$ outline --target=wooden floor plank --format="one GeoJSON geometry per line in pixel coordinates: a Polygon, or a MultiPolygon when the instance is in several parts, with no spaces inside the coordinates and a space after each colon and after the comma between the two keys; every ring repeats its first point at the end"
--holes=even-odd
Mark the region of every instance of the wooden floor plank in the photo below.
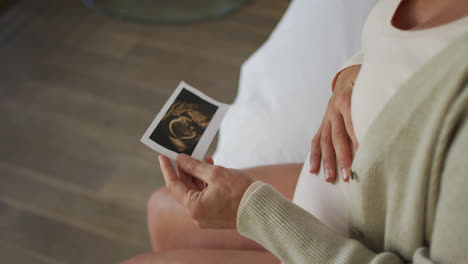
{"type": "Polygon", "coordinates": [[[139,253],[144,249],[119,241],[108,239],[77,227],[24,210],[14,207],[0,200],[0,231],[3,240],[15,247],[24,248],[45,256],[52,256],[59,261],[69,263],[117,263],[118,261],[139,253]]]}
{"type": "MultiPolygon", "coordinates": [[[[0,256],[9,263],[114,263],[138,253],[150,250],[145,213],[147,199],[154,190],[164,184],[156,159],[156,153],[139,142],[141,136],[156,114],[180,81],[184,80],[220,101],[231,103],[235,97],[241,64],[266,39],[288,4],[288,0],[255,0],[242,7],[239,11],[222,18],[188,25],[142,25],[104,16],[86,8],[78,0],[24,0],[0,16],[0,102],[0,244],[0,256]]],[[[211,153],[216,143],[209,148],[211,153]]]]}
{"type": "Polygon", "coordinates": [[[2,241],[2,239],[0,236],[0,256],[2,259],[2,263],[15,264],[26,264],[30,263],[39,264],[64,264],[64,262],[60,262],[54,259],[40,255],[34,252],[21,248],[17,247],[6,241],[2,241]]]}
{"type": "Polygon", "coordinates": [[[124,241],[128,243],[143,247],[148,245],[148,239],[141,239],[147,237],[146,220],[146,214],[144,210],[138,210],[124,206],[118,202],[106,200],[94,194],[74,188],[67,188],[68,186],[59,183],[48,181],[46,177],[27,170],[9,166],[0,163],[0,200],[6,202],[15,204],[36,212],[41,212],[46,215],[54,217],[58,220],[63,221],[112,239],[124,241]]]}

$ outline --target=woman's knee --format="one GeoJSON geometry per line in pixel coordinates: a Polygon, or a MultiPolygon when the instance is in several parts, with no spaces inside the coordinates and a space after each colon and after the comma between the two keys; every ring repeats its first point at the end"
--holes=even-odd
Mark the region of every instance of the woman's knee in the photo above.
{"type": "Polygon", "coordinates": [[[233,249],[264,250],[263,247],[241,236],[233,230],[200,230],[186,213],[184,208],[177,203],[171,196],[166,188],[160,188],[153,193],[148,202],[148,228],[153,250],[156,252],[186,248],[204,248],[233,249]]]}
{"type": "Polygon", "coordinates": [[[148,214],[150,214],[156,212],[163,212],[172,206],[175,202],[170,194],[166,188],[167,187],[161,187],[152,193],[152,194],[148,201],[147,206],[148,214]]]}
{"type": "Polygon", "coordinates": [[[162,263],[166,264],[181,263],[206,264],[222,263],[229,264],[233,263],[262,264],[276,264],[280,261],[269,252],[263,251],[235,250],[204,249],[191,249],[173,250],[155,253],[151,253],[141,254],[120,264],[138,264],[153,263],[157,264],[162,263]]]}
{"type": "Polygon", "coordinates": [[[151,241],[152,245],[154,251],[160,251],[168,246],[163,244],[167,241],[164,238],[167,234],[170,228],[170,217],[175,218],[175,210],[179,206],[169,193],[165,187],[161,187],[153,193],[148,201],[147,207],[148,215],[147,223],[151,241]]]}

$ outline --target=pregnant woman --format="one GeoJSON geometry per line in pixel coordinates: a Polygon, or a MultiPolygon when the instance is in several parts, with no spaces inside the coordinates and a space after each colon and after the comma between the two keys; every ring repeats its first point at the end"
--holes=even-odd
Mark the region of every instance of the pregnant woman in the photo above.
{"type": "Polygon", "coordinates": [[[166,157],[160,157],[161,166],[169,191],[161,190],[158,199],[169,193],[176,199],[157,203],[162,208],[151,208],[159,214],[152,230],[154,246],[162,252],[134,258],[134,264],[145,259],[150,263],[176,263],[185,261],[192,263],[279,263],[269,252],[262,251],[263,247],[286,263],[463,263],[467,258],[468,231],[467,167],[464,157],[468,143],[468,4],[463,0],[380,0],[370,14],[364,27],[362,51],[345,64],[335,80],[334,92],[321,127],[314,139],[309,162],[304,163],[296,188],[296,181],[301,165],[280,165],[239,171],[212,165],[210,159],[205,163],[180,154],[177,163],[178,175],[166,157]],[[309,188],[301,205],[306,211],[289,202],[294,192],[305,192],[300,188],[309,188]],[[197,188],[192,183],[192,178],[197,178],[208,183],[206,188],[197,188]],[[232,229],[257,242],[250,242],[237,235],[232,229]],[[319,170],[321,158],[321,178],[309,174],[319,170]],[[350,170],[353,147],[358,150],[350,170]],[[196,227],[226,230],[197,231],[196,227]],[[347,98],[351,98],[351,115],[347,109],[347,98]],[[199,249],[179,250],[191,247],[199,249]],[[274,186],[281,194],[265,182],[274,186]]]}

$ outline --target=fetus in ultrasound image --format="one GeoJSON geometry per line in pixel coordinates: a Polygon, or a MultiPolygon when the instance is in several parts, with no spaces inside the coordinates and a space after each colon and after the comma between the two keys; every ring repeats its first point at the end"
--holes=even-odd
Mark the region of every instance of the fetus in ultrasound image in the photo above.
{"type": "Polygon", "coordinates": [[[169,109],[155,129],[151,134],[150,139],[162,146],[172,151],[179,153],[184,153],[188,155],[192,154],[205,130],[208,126],[210,122],[219,107],[207,102],[196,95],[183,88],[169,109]]]}

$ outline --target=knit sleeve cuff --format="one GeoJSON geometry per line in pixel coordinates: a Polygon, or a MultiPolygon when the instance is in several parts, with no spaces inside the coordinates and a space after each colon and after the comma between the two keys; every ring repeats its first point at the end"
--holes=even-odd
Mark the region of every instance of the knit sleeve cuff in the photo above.
{"type": "Polygon", "coordinates": [[[252,184],[251,184],[244,194],[241,200],[239,207],[238,212],[243,208],[247,201],[250,195],[255,192],[258,188],[265,184],[265,183],[258,181],[257,181],[252,184]]]}
{"type": "Polygon", "coordinates": [[[368,263],[374,254],[356,241],[339,236],[325,226],[316,218],[284,197],[270,185],[259,182],[251,185],[249,191],[244,197],[243,205],[239,208],[237,216],[237,229],[240,234],[259,243],[285,263],[310,263],[311,259],[318,263],[368,263]]]}

